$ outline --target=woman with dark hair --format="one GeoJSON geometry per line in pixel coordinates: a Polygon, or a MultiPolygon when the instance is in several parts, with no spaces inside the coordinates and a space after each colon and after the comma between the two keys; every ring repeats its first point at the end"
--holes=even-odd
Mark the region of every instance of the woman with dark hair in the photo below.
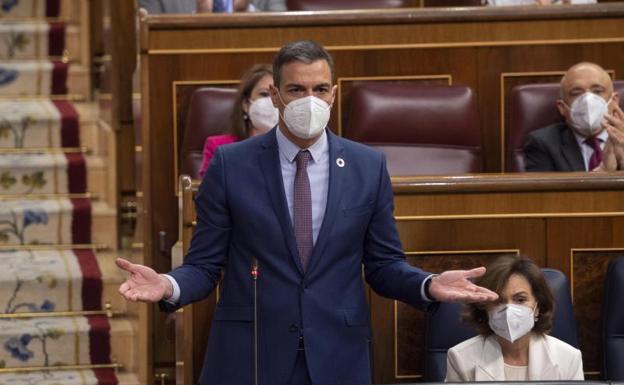
{"type": "Polygon", "coordinates": [[[205,139],[203,150],[203,160],[199,175],[201,179],[208,167],[217,147],[226,144],[236,142],[266,132],[278,124],[279,112],[273,105],[270,96],[269,87],[273,85],[273,76],[272,67],[268,64],[259,64],[254,66],[242,76],[231,117],[230,134],[210,136],[205,139]]]}
{"type": "Polygon", "coordinates": [[[554,299],[539,267],[528,258],[516,256],[505,256],[498,259],[488,266],[486,272],[475,284],[496,292],[499,296],[498,302],[467,304],[464,309],[461,320],[472,324],[480,334],[449,349],[447,357],[447,372],[446,381],[452,382],[463,381],[523,381],[562,380],[583,380],[582,358],[579,350],[547,334],[551,330],[554,308],[554,299]]]}

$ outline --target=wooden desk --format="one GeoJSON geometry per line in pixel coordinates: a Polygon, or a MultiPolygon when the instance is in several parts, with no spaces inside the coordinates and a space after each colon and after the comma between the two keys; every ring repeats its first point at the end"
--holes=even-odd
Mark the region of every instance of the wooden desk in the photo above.
{"type": "MultiPolygon", "coordinates": [[[[394,179],[395,215],[407,259],[412,264],[432,272],[440,272],[449,269],[470,268],[485,264],[504,254],[521,254],[529,256],[542,267],[550,267],[563,271],[570,281],[576,313],[580,343],[587,378],[597,378],[601,367],[599,328],[604,276],[608,262],[624,252],[624,173],[597,175],[582,173],[568,174],[551,174],[479,175],[445,177],[426,177],[394,179]]],[[[413,381],[422,377],[424,338],[423,314],[404,304],[383,298],[370,291],[370,304],[374,346],[374,383],[389,383],[413,381]]],[[[184,314],[184,343],[178,345],[178,361],[185,362],[187,378],[198,371],[203,360],[204,342],[216,299],[214,295],[208,300],[188,308],[184,314]]],[[[183,183],[184,188],[181,225],[183,249],[188,247],[195,218],[192,200],[199,184],[188,179],[183,183]]]]}

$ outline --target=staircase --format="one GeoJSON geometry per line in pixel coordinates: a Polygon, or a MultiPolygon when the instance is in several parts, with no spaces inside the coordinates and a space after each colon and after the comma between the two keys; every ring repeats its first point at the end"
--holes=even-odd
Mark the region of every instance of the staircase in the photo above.
{"type": "Polygon", "coordinates": [[[91,100],[88,14],[89,0],[0,0],[0,384],[84,384],[95,385],[138,384],[132,322],[126,315],[128,309],[116,291],[124,276],[113,264],[119,252],[115,164],[115,139],[110,127],[99,117],[98,105],[91,100]]]}

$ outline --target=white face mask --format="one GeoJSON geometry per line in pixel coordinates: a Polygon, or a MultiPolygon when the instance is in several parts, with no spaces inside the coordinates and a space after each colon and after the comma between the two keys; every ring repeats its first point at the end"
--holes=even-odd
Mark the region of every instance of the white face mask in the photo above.
{"type": "Polygon", "coordinates": [[[488,312],[489,320],[489,326],[495,334],[513,343],[515,341],[532,330],[534,325],[534,310],[525,306],[514,304],[502,304],[492,309],[488,312]]]}
{"type": "Polygon", "coordinates": [[[257,99],[250,104],[248,115],[254,128],[260,133],[266,132],[277,125],[279,118],[279,111],[274,107],[270,98],[268,97],[262,97],[257,99]]]}
{"type": "Polygon", "coordinates": [[[606,102],[602,97],[591,92],[587,92],[575,100],[569,108],[570,110],[570,119],[572,124],[579,134],[590,137],[594,135],[602,130],[601,122],[606,114],[608,113],[608,105],[611,100],[611,98],[606,102]]]}
{"type": "Polygon", "coordinates": [[[318,136],[326,126],[330,117],[331,106],[323,100],[314,96],[303,97],[292,101],[285,106],[283,120],[291,133],[301,139],[309,139],[318,136]]]}

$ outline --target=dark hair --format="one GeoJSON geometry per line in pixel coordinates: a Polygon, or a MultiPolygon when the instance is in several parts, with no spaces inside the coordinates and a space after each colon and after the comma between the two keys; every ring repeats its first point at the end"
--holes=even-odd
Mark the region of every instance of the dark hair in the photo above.
{"type": "Polygon", "coordinates": [[[257,64],[252,67],[242,76],[238,89],[234,106],[231,117],[231,134],[237,137],[241,140],[248,138],[250,134],[249,120],[247,118],[242,106],[245,101],[250,99],[253,89],[261,79],[268,75],[273,75],[273,74],[270,64],[257,64]]]}
{"type": "MultiPolygon", "coordinates": [[[[487,267],[486,273],[474,283],[500,294],[511,276],[517,274],[523,277],[529,282],[539,310],[539,315],[532,331],[539,334],[546,334],[551,330],[554,311],[554,298],[540,268],[531,260],[522,256],[511,255],[498,258],[487,267]]],[[[486,336],[493,333],[489,326],[488,314],[485,303],[466,304],[462,313],[462,321],[469,323],[482,335],[486,336]]]]}
{"type": "Polygon", "coordinates": [[[295,61],[310,64],[319,60],[325,60],[329,65],[332,81],[334,78],[334,63],[331,56],[320,44],[310,40],[302,40],[290,42],[283,46],[274,58],[273,67],[274,86],[279,88],[281,77],[281,72],[284,65],[295,61]]]}

